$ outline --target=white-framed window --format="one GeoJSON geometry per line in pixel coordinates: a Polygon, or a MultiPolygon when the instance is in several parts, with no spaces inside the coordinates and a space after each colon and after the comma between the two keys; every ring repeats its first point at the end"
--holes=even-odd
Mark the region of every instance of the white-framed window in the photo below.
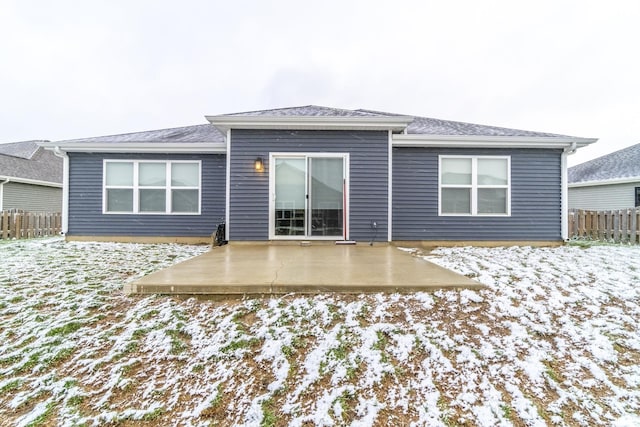
{"type": "Polygon", "coordinates": [[[439,160],[439,216],[509,216],[511,212],[511,202],[510,198],[511,186],[510,156],[458,156],[440,155],[439,160]]]}
{"type": "Polygon", "coordinates": [[[109,160],[105,159],[103,163],[103,213],[132,214],[158,214],[195,215],[200,214],[201,198],[201,161],[128,160],[109,160]]]}

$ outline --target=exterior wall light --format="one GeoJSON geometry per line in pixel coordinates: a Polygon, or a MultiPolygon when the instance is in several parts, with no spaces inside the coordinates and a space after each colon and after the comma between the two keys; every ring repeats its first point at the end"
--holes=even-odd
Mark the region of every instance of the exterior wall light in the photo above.
{"type": "Polygon", "coordinates": [[[264,170],[264,166],[262,157],[257,157],[254,162],[254,167],[255,171],[260,172],[261,172],[264,170]]]}

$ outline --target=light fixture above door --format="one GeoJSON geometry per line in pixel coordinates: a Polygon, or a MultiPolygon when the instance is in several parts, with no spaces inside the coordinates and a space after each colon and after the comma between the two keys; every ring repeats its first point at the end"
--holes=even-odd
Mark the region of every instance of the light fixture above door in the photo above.
{"type": "Polygon", "coordinates": [[[254,162],[254,167],[255,171],[260,172],[261,172],[264,170],[264,166],[262,157],[257,157],[254,162]]]}

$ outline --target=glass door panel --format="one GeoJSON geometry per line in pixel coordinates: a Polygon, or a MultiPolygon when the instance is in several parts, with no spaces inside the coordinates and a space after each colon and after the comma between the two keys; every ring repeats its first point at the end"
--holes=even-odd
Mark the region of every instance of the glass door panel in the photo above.
{"type": "Polygon", "coordinates": [[[275,158],[275,236],[304,236],[306,231],[306,160],[303,156],[302,158],[275,158]]]}
{"type": "Polygon", "coordinates": [[[310,209],[309,236],[331,236],[338,237],[343,236],[344,208],[344,162],[342,157],[336,158],[309,157],[309,187],[310,209]]]}

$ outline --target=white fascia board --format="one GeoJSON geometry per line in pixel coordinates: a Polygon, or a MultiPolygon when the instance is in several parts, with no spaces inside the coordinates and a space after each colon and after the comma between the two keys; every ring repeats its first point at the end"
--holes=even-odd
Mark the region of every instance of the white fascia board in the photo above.
{"type": "Polygon", "coordinates": [[[0,181],[8,180],[7,184],[8,183],[18,183],[34,185],[46,186],[51,187],[62,188],[62,183],[59,183],[47,181],[24,178],[8,176],[0,176],[0,181]]]}
{"type": "Polygon", "coordinates": [[[292,116],[205,116],[209,122],[224,133],[229,129],[254,129],[319,130],[382,130],[403,131],[414,118],[410,116],[364,117],[292,116]]]}
{"type": "Polygon", "coordinates": [[[587,181],[583,182],[569,183],[569,188],[587,187],[605,185],[626,184],[633,183],[637,183],[640,187],[640,175],[635,177],[629,177],[612,179],[604,180],[599,180],[587,181]]]}
{"type": "Polygon", "coordinates": [[[203,142],[183,143],[142,142],[109,142],[91,143],[77,142],[59,143],[52,142],[40,145],[46,149],[53,150],[57,147],[64,152],[108,152],[131,153],[226,153],[226,143],[207,143],[203,142]]]}
{"type": "Polygon", "coordinates": [[[457,147],[470,148],[566,148],[575,143],[578,148],[594,143],[598,139],[570,137],[534,137],[512,136],[482,136],[460,135],[439,135],[393,134],[393,147],[442,147],[453,148],[457,147]]]}

